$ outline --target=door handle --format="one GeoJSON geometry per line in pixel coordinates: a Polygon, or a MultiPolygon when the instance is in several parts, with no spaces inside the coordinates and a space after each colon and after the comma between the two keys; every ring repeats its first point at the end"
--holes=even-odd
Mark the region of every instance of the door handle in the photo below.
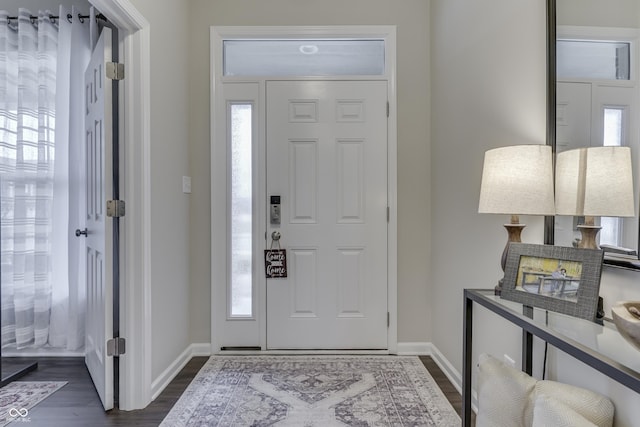
{"type": "Polygon", "coordinates": [[[75,235],[76,237],[80,237],[81,235],[85,235],[83,236],[87,237],[87,228],[83,229],[85,230],[76,229],[75,231],[75,235]]]}

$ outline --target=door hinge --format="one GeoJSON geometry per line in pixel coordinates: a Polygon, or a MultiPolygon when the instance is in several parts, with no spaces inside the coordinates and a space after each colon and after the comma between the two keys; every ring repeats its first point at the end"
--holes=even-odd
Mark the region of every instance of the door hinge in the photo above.
{"type": "Polygon", "coordinates": [[[125,201],[121,200],[107,200],[106,204],[107,208],[107,217],[124,217],[126,212],[125,205],[125,201]]]}
{"type": "Polygon", "coordinates": [[[387,312],[387,326],[389,329],[390,325],[390,314],[391,313],[387,312]]]}
{"type": "Polygon", "coordinates": [[[119,356],[125,354],[126,347],[126,343],[125,338],[119,337],[107,340],[107,356],[119,356]]]}
{"type": "Polygon", "coordinates": [[[106,73],[106,77],[112,80],[124,80],[124,64],[120,63],[110,62],[106,62],[105,67],[106,73]]]}
{"type": "Polygon", "coordinates": [[[389,117],[390,113],[390,104],[387,100],[386,107],[386,116],[389,117]]]}

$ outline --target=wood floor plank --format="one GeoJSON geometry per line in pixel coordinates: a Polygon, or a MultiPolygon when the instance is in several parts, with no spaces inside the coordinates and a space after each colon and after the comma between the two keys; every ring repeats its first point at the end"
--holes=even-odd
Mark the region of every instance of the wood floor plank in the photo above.
{"type": "MultiPolygon", "coordinates": [[[[38,361],[38,369],[21,378],[20,381],[67,381],[69,383],[29,411],[29,427],[109,427],[120,426],[157,427],[174,405],[188,385],[209,357],[194,357],[159,396],[146,409],[134,411],[122,411],[115,409],[107,412],[103,410],[98,396],[82,358],[46,358],[14,360],[15,362],[38,361]]],[[[420,359],[457,412],[460,414],[462,405],[460,395],[430,356],[421,356],[420,359]]]]}

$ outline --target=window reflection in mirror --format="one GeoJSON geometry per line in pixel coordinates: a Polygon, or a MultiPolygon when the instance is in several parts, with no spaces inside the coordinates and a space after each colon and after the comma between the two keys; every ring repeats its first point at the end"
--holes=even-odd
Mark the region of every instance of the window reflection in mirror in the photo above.
{"type": "MultiPolygon", "coordinates": [[[[556,152],[588,146],[619,145],[631,147],[634,161],[635,191],[636,204],[639,200],[637,179],[639,175],[640,141],[638,71],[638,22],[640,18],[640,0],[633,0],[605,2],[593,0],[556,0],[556,70],[557,74],[556,91],[556,152]]],[[[634,218],[600,218],[599,244],[605,251],[637,259],[638,239],[638,215],[634,218]]],[[[577,227],[584,219],[556,216],[555,221],[555,245],[576,247],[580,237],[577,227]]]]}

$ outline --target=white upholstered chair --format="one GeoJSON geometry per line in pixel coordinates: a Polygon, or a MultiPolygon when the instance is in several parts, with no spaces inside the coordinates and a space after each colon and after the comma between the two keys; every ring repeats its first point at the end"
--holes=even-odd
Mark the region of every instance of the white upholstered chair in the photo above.
{"type": "Polygon", "coordinates": [[[614,406],[607,397],[586,389],[554,381],[544,380],[539,381],[523,372],[505,364],[491,355],[483,354],[479,357],[478,386],[478,412],[475,427],[609,427],[613,426],[614,406]]]}

